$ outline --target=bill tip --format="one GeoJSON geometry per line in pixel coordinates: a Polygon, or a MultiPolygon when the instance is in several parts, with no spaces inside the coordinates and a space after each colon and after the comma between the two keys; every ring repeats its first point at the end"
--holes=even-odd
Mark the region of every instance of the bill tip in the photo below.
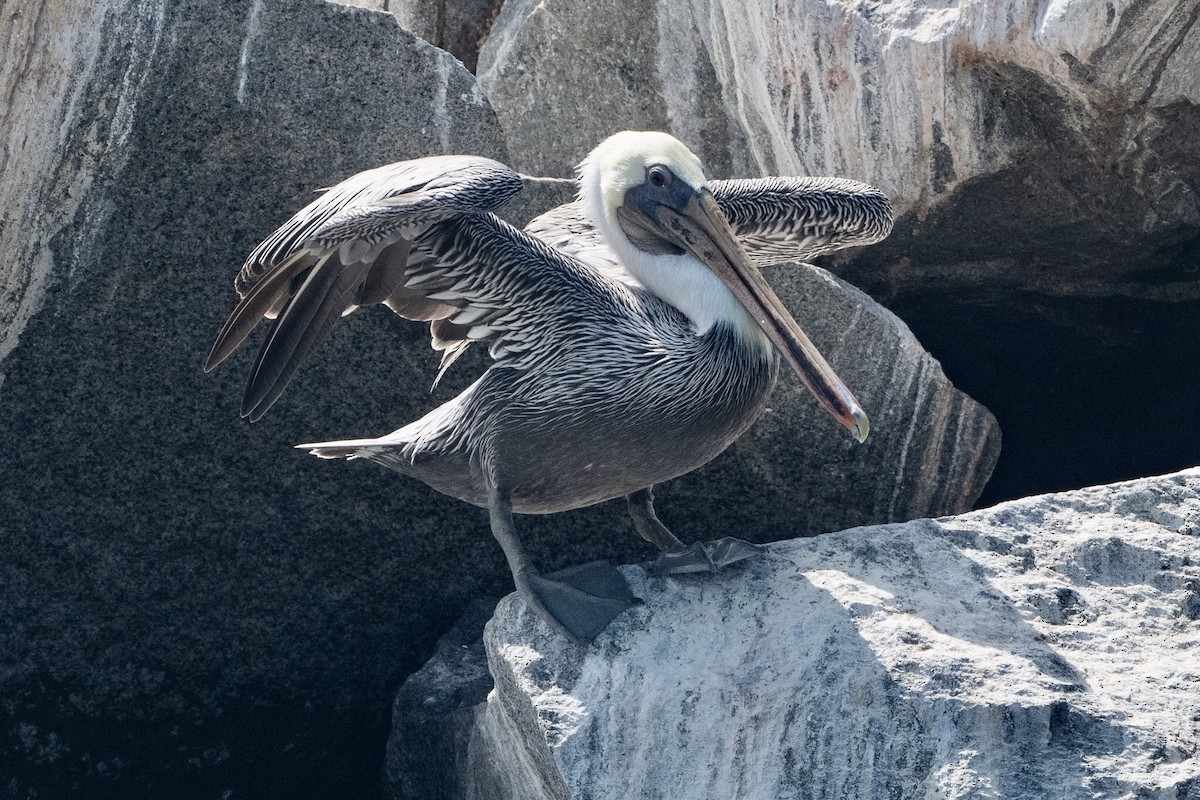
{"type": "Polygon", "coordinates": [[[867,439],[870,429],[870,423],[866,413],[860,409],[856,409],[853,414],[854,425],[851,430],[852,434],[858,443],[863,443],[867,439]]]}

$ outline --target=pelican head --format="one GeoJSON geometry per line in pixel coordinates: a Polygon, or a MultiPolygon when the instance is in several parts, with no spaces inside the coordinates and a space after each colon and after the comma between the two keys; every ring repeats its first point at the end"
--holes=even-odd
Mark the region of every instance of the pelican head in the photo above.
{"type": "Polygon", "coordinates": [[[596,147],[579,166],[580,198],[596,226],[627,270],[652,292],[685,313],[700,335],[719,322],[729,325],[749,341],[764,340],[777,349],[823,407],[861,442],[869,432],[869,420],[858,402],[814,346],[746,254],[708,188],[701,161],[677,139],[662,132],[625,132],[613,135],[596,147]]]}

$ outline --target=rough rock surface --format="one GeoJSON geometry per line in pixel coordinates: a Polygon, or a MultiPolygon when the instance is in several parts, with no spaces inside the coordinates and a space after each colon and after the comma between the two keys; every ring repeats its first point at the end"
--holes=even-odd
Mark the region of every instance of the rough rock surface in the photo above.
{"type": "Polygon", "coordinates": [[[855,0],[619,0],[508,0],[480,57],[479,79],[502,121],[516,165],[541,174],[566,174],[597,138],[623,128],[663,128],[678,134],[701,155],[712,175],[831,174],[865,180],[885,190],[904,214],[889,241],[838,261],[834,270],[905,318],[957,385],[998,414],[1007,443],[986,501],[1170,471],[1200,462],[1200,427],[1165,426],[1143,411],[1148,386],[1160,407],[1195,407],[1200,378],[1176,377],[1175,363],[1200,359],[1200,341],[1187,333],[1200,327],[1200,70],[1200,5],[1193,0],[1116,0],[859,2],[855,0]]]}
{"type": "Polygon", "coordinates": [[[376,794],[388,707],[397,680],[420,662],[469,597],[505,590],[503,562],[492,556],[483,517],[374,471],[330,469],[290,448],[316,434],[367,432],[417,411],[435,365],[423,332],[379,315],[351,321],[268,420],[251,428],[237,414],[248,354],[209,377],[199,371],[209,344],[235,300],[231,281],[247,251],[322,185],[376,164],[450,149],[506,157],[496,120],[473,80],[452,57],[401,31],[391,16],[314,1],[192,2],[43,0],[0,7],[0,285],[0,548],[0,791],[11,797],[325,797],[376,794]],[[448,582],[442,576],[442,548],[481,552],[480,566],[448,582]]]}
{"type": "Polygon", "coordinates": [[[772,545],[768,555],[718,577],[653,579],[634,566],[624,570],[645,605],[620,618],[589,647],[574,646],[549,631],[514,594],[502,601],[484,636],[496,687],[478,712],[464,769],[468,798],[741,798],[1003,798],[1007,799],[1200,798],[1200,469],[1180,474],[1021,500],[957,517],[864,528],[772,545]]]}
{"type": "Polygon", "coordinates": [[[488,36],[490,27],[502,7],[503,0],[390,0],[387,5],[403,27],[452,54],[461,61],[468,70],[475,72],[480,50],[488,36]]]}
{"type": "Polygon", "coordinates": [[[392,730],[388,741],[385,768],[389,796],[398,800],[459,800],[466,789],[455,766],[468,757],[470,735],[477,708],[486,698],[493,685],[482,640],[482,633],[496,606],[496,598],[472,602],[458,622],[438,643],[433,655],[422,668],[408,677],[397,692],[392,711],[392,730]]]}
{"type": "MultiPolygon", "coordinates": [[[[1200,31],[1195,3],[1185,0],[1155,0],[1151,2],[1064,0],[1035,5],[1013,0],[865,4],[848,0],[807,0],[782,7],[768,0],[746,2],[663,0],[594,3],[587,0],[514,0],[505,4],[481,56],[479,78],[503,123],[518,166],[546,175],[570,169],[597,139],[617,130],[642,127],[669,129],[694,144],[705,163],[723,175],[808,174],[851,176],[886,188],[901,211],[928,206],[963,182],[1010,166],[1044,131],[1014,129],[996,116],[997,89],[1013,92],[1007,99],[1022,103],[1059,102],[1058,117],[1070,133],[1112,123],[1113,112],[1199,103],[1200,31]]],[[[1164,170],[1165,184],[1140,187],[1159,200],[1158,219],[1139,221],[1152,228],[1199,222],[1197,201],[1180,177],[1164,170]]]]}

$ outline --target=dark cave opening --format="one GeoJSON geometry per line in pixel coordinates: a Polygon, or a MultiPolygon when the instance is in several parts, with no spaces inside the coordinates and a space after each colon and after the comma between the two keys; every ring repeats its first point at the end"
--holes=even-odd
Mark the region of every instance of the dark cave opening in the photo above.
{"type": "Polygon", "coordinates": [[[1013,498],[1164,473],[1200,464],[1200,427],[1194,422],[1200,403],[1200,300],[1166,302],[1115,297],[1095,298],[1028,296],[1020,303],[978,303],[930,294],[891,303],[957,386],[988,407],[999,419],[1003,437],[999,464],[976,505],[985,506],[1013,498]]]}

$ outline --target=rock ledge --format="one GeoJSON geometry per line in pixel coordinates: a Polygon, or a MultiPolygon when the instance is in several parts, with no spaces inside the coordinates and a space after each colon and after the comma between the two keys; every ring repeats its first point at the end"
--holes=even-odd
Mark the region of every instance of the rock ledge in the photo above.
{"type": "Polygon", "coordinates": [[[591,646],[580,649],[552,635],[513,595],[502,601],[484,636],[496,687],[475,718],[467,797],[585,798],[976,798],[1200,798],[1200,469],[1174,475],[1021,500],[957,517],[869,527],[772,545],[767,556],[719,577],[652,579],[638,567],[625,572],[646,605],[620,619],[591,646]]]}

